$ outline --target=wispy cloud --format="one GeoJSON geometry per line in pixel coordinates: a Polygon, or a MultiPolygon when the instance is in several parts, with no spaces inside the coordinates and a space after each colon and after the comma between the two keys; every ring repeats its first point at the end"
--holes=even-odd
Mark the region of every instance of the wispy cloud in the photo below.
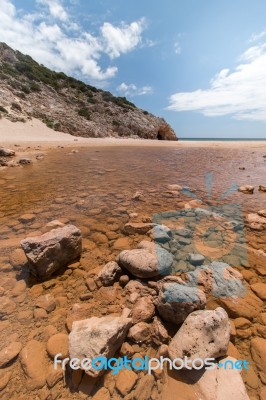
{"type": "Polygon", "coordinates": [[[174,43],[174,51],[177,55],[181,54],[181,47],[179,42],[178,41],[174,43]]]}
{"type": "Polygon", "coordinates": [[[122,23],[118,27],[106,21],[98,28],[98,34],[87,32],[73,19],[63,0],[36,0],[37,11],[27,14],[17,10],[12,0],[0,0],[0,40],[5,42],[12,47],[32,56],[39,62],[53,69],[63,71],[69,74],[81,74],[86,78],[96,82],[105,81],[115,76],[118,70],[112,60],[137,48],[142,42],[142,34],[146,26],[146,20],[142,18],[129,24],[122,23]],[[102,57],[107,55],[111,61],[104,70],[101,65],[102,57]]]}
{"type": "Polygon", "coordinates": [[[140,96],[150,94],[152,94],[153,90],[152,87],[148,86],[138,87],[134,84],[127,84],[123,82],[117,88],[117,92],[124,95],[125,96],[129,97],[140,96]]]}
{"type": "Polygon", "coordinates": [[[247,49],[240,59],[240,63],[234,70],[224,69],[219,72],[210,82],[210,87],[207,89],[200,89],[190,92],[180,92],[173,94],[170,98],[170,102],[168,109],[176,111],[196,111],[206,116],[217,116],[232,115],[233,119],[243,120],[266,121],[266,42],[247,49]]]}
{"type": "Polygon", "coordinates": [[[248,42],[251,43],[255,42],[262,39],[266,36],[266,29],[258,33],[253,33],[251,37],[248,42]]]}

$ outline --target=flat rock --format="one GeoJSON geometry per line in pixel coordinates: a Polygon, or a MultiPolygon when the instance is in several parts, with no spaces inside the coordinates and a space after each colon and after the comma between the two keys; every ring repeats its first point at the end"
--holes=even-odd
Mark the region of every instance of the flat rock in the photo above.
{"type": "Polygon", "coordinates": [[[252,321],[255,317],[256,318],[261,311],[263,306],[263,301],[256,296],[251,290],[247,290],[244,297],[230,298],[221,298],[217,299],[218,303],[226,310],[230,318],[236,318],[241,317],[246,318],[252,321]]]}
{"type": "MultiPolygon", "coordinates": [[[[80,360],[87,358],[92,359],[96,357],[103,356],[109,358],[113,357],[115,353],[122,344],[131,325],[131,319],[122,317],[109,317],[100,318],[94,317],[85,320],[73,322],[72,330],[69,336],[69,353],[71,358],[77,358],[80,360]]],[[[99,376],[104,371],[91,368],[85,373],[93,377],[99,376]]]]}
{"type": "Polygon", "coordinates": [[[18,218],[19,221],[24,224],[29,223],[34,221],[36,217],[34,214],[25,214],[18,218]]]}
{"type": "Polygon", "coordinates": [[[16,357],[17,357],[20,352],[22,348],[22,344],[19,342],[12,342],[11,344],[4,348],[0,351],[0,368],[2,368],[4,367],[11,361],[16,357]]]}
{"type": "Polygon", "coordinates": [[[80,255],[82,250],[82,246],[81,231],[73,225],[66,225],[63,227],[54,229],[40,236],[27,238],[21,241],[21,245],[25,253],[28,260],[30,269],[33,274],[42,279],[50,277],[53,273],[66,266],[77,259],[80,255]]]}
{"type": "Polygon", "coordinates": [[[260,376],[263,383],[266,384],[266,339],[257,337],[252,339],[251,340],[250,346],[251,350],[251,354],[254,361],[258,370],[259,370],[260,376]]]}
{"type": "Polygon", "coordinates": [[[123,229],[124,233],[128,235],[141,234],[145,234],[153,228],[154,224],[152,223],[145,223],[139,222],[141,223],[133,222],[128,222],[124,227],[123,229]]]}
{"type": "Polygon", "coordinates": [[[118,391],[122,396],[126,396],[132,389],[135,385],[138,379],[138,375],[133,371],[131,370],[123,369],[117,374],[116,383],[116,388],[118,391]]]}
{"type": "Polygon", "coordinates": [[[203,359],[208,358],[217,358],[226,355],[230,339],[230,324],[228,316],[225,310],[220,307],[215,310],[201,310],[193,312],[188,316],[178,331],[169,344],[169,355],[171,359],[179,358],[183,359],[186,355],[192,360],[199,358],[203,359]]]}
{"type": "Polygon", "coordinates": [[[130,248],[130,242],[128,237],[122,237],[124,238],[119,238],[114,242],[113,247],[116,250],[125,250],[130,248]]]}
{"type": "Polygon", "coordinates": [[[255,186],[247,185],[242,185],[244,186],[240,186],[238,189],[238,191],[246,194],[253,194],[255,188],[253,187],[255,186]]]}
{"type": "Polygon", "coordinates": [[[100,272],[98,276],[101,281],[102,281],[104,285],[111,285],[118,279],[122,272],[122,270],[118,264],[114,261],[111,261],[107,263],[100,272]]]}
{"type": "Polygon", "coordinates": [[[50,294],[45,294],[47,295],[43,295],[38,298],[35,304],[36,306],[45,310],[49,313],[55,310],[56,306],[56,302],[54,296],[53,296],[50,294]]]}
{"type": "Polygon", "coordinates": [[[22,368],[26,377],[26,386],[28,390],[33,390],[42,388],[45,385],[46,381],[47,368],[45,356],[45,349],[43,344],[35,340],[30,340],[22,350],[20,354],[20,359],[22,368]]]}
{"type": "Polygon", "coordinates": [[[162,318],[167,321],[175,324],[179,324],[183,322],[191,312],[200,309],[204,309],[206,305],[206,298],[204,292],[196,287],[189,287],[180,279],[174,280],[176,279],[171,280],[166,278],[159,282],[158,283],[159,293],[158,297],[156,301],[156,306],[159,313],[162,318]]]}
{"type": "Polygon", "coordinates": [[[160,274],[165,275],[171,271],[171,266],[173,262],[173,256],[168,252],[165,249],[159,248],[156,250],[156,254],[153,254],[143,249],[125,250],[120,253],[118,257],[118,264],[122,267],[126,269],[130,272],[135,276],[139,278],[148,278],[156,276],[160,274]]]}
{"type": "Polygon", "coordinates": [[[266,300],[266,283],[262,283],[262,282],[260,283],[256,283],[251,285],[251,288],[254,293],[262,300],[266,300]]]}
{"type": "MultiPolygon", "coordinates": [[[[205,400],[226,400],[224,399],[232,400],[250,400],[248,395],[243,381],[241,375],[241,371],[234,368],[233,370],[229,363],[226,368],[220,367],[217,363],[215,370],[207,370],[196,379],[197,383],[195,388],[199,389],[201,393],[199,397],[205,400]]],[[[221,363],[232,362],[236,362],[236,359],[231,357],[227,357],[220,360],[221,363]]],[[[191,374],[191,370],[187,372],[191,374]]]]}

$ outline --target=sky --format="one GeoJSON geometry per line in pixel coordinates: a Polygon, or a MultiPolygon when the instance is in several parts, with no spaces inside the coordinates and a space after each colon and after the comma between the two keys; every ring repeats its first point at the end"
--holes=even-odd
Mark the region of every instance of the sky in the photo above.
{"type": "Polygon", "coordinates": [[[119,96],[125,96],[140,107],[166,119],[174,129],[179,138],[266,138],[266,0],[222,0],[93,0],[0,0],[0,41],[5,42],[13,48],[30,55],[37,61],[57,71],[62,71],[81,80],[119,96]]]}

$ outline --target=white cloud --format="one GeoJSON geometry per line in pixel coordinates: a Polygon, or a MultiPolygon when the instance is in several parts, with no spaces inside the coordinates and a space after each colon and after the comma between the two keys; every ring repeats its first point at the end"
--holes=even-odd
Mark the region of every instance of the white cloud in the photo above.
{"type": "Polygon", "coordinates": [[[174,49],[175,53],[179,55],[180,53],[181,55],[181,47],[179,42],[175,42],[174,45],[174,49]]]}
{"type": "Polygon", "coordinates": [[[129,25],[123,23],[121,27],[116,27],[106,21],[101,28],[102,35],[105,41],[106,49],[107,55],[108,53],[111,58],[115,58],[134,49],[137,45],[141,43],[142,38],[141,36],[143,31],[145,27],[145,19],[143,18],[138,21],[133,22],[129,25]]]}
{"type": "Polygon", "coordinates": [[[265,37],[266,35],[266,30],[263,31],[259,33],[256,33],[252,34],[251,39],[250,37],[249,43],[255,42],[265,37]]]}
{"type": "Polygon", "coordinates": [[[170,102],[168,109],[176,111],[196,111],[201,113],[206,116],[217,116],[232,115],[234,119],[243,120],[266,121],[266,42],[259,45],[251,47],[241,56],[241,63],[232,71],[225,69],[221,70],[210,82],[210,87],[204,90],[200,89],[190,92],[179,92],[170,96],[170,102]]]}
{"type": "Polygon", "coordinates": [[[111,64],[104,69],[101,66],[101,60],[102,56],[107,55],[112,59],[135,49],[141,43],[145,22],[144,18],[128,25],[122,24],[120,28],[106,22],[100,27],[98,35],[93,35],[89,32],[85,32],[67,13],[63,6],[63,2],[58,0],[36,0],[36,4],[48,7],[49,13],[45,13],[41,10],[39,13],[34,12],[27,14],[18,11],[15,7],[12,0],[0,0],[0,40],[7,43],[11,47],[31,56],[39,62],[50,68],[70,74],[81,74],[87,79],[99,84],[115,76],[118,70],[117,67],[111,64]]]}
{"type": "Polygon", "coordinates": [[[123,82],[117,87],[117,91],[125,96],[129,97],[140,96],[150,94],[152,94],[153,90],[152,87],[148,86],[139,87],[139,88],[134,84],[127,84],[123,82]]]}
{"type": "Polygon", "coordinates": [[[56,0],[37,0],[38,3],[43,5],[48,6],[51,16],[58,19],[62,21],[67,21],[69,17],[67,12],[64,8],[60,1],[56,0]]]}

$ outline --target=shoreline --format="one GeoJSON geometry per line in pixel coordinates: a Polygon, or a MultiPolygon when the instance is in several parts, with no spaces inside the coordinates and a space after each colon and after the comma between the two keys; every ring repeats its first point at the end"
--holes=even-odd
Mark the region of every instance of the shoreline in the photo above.
{"type": "Polygon", "coordinates": [[[182,140],[182,138],[177,141],[157,141],[149,139],[115,138],[111,137],[99,138],[86,138],[73,136],[65,133],[55,131],[49,128],[37,118],[27,122],[12,122],[4,118],[0,120],[0,142],[2,146],[8,146],[20,148],[21,147],[37,147],[44,150],[61,146],[68,147],[102,147],[117,146],[163,147],[185,148],[188,147],[213,147],[226,148],[230,147],[259,148],[266,148],[266,140],[255,140],[227,141],[197,140],[182,140]]]}

